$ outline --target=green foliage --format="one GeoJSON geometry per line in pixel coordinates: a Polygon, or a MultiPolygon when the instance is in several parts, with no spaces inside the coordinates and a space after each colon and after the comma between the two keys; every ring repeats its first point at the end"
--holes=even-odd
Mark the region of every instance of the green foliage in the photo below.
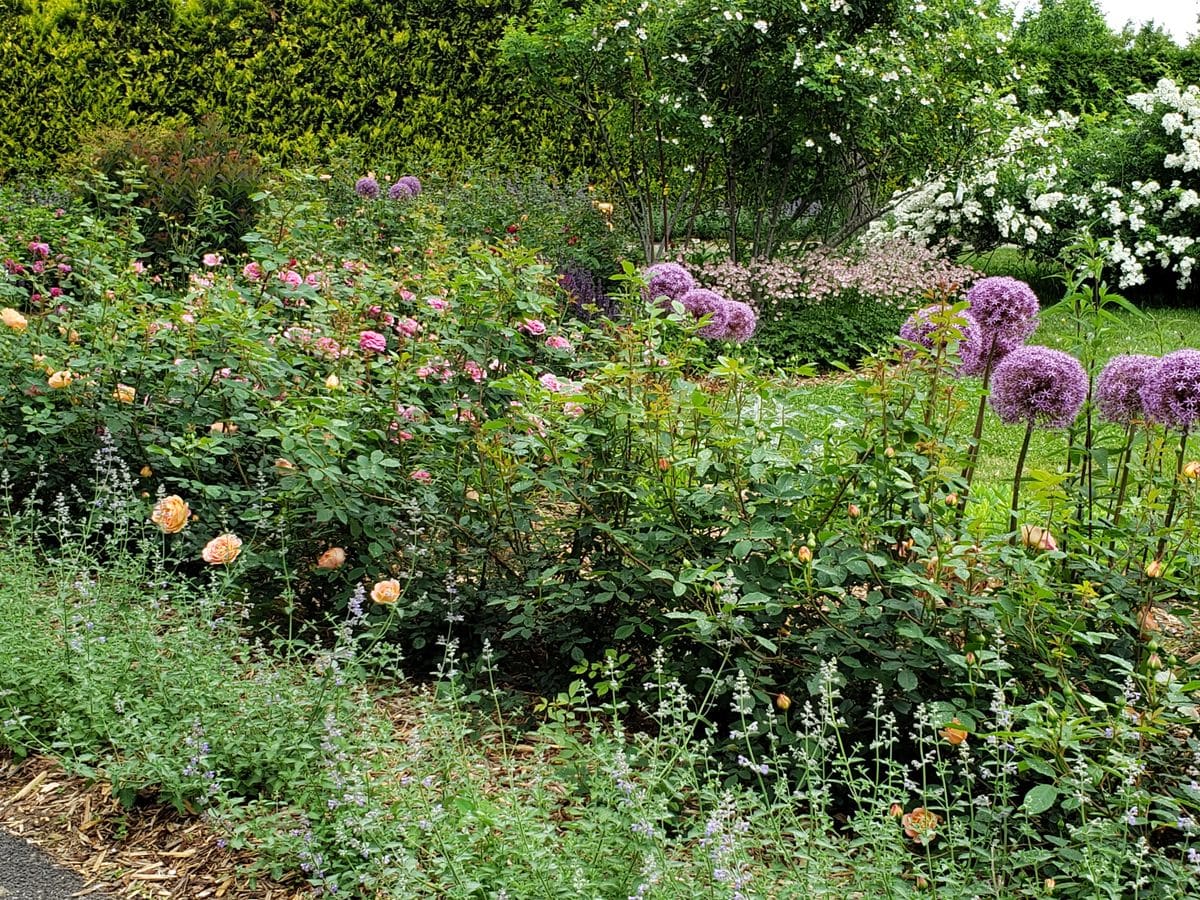
{"type": "Polygon", "coordinates": [[[465,0],[450,4],[414,0],[389,6],[365,5],[355,0],[308,0],[276,6],[251,0],[195,3],[81,0],[6,17],[5,33],[0,38],[0,90],[6,127],[0,135],[0,171],[48,171],[99,129],[149,125],[165,119],[194,121],[216,113],[259,154],[287,160],[320,161],[334,148],[356,149],[364,158],[395,158],[406,167],[462,168],[488,153],[495,159],[541,161],[566,169],[580,157],[569,117],[551,116],[523,81],[506,76],[493,62],[492,47],[510,18],[524,13],[524,0],[465,0]]]}
{"type": "Polygon", "coordinates": [[[760,337],[755,342],[761,353],[779,365],[790,367],[812,363],[821,368],[856,365],[863,359],[890,344],[909,311],[848,290],[820,303],[792,307],[787,314],[764,326],[760,337]]]}

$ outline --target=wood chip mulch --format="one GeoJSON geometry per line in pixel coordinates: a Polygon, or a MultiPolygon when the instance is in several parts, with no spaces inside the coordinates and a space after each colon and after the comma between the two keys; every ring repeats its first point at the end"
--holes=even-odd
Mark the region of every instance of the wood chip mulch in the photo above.
{"type": "Polygon", "coordinates": [[[40,847],[63,866],[78,873],[86,883],[82,898],[168,898],[182,900],[307,900],[314,895],[296,878],[291,884],[246,876],[243,871],[254,858],[250,852],[224,849],[217,834],[204,822],[157,804],[126,810],[111,794],[109,785],[70,775],[53,760],[39,756],[20,761],[0,751],[0,827],[40,847]]]}

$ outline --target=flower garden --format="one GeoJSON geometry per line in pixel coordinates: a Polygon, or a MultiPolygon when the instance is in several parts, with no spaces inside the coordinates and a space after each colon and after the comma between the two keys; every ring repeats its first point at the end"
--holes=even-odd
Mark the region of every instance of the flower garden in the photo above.
{"type": "Polygon", "coordinates": [[[1197,91],[1164,79],[1111,101],[1127,113],[1100,154],[1101,128],[1086,115],[1042,116],[1018,77],[1024,69],[1010,14],[913,3],[911,20],[880,22],[838,1],[814,5],[826,38],[809,40],[799,4],[672,13],[668,4],[549,6],[508,27],[489,49],[584,115],[570,122],[593,169],[461,167],[349,143],[297,164],[292,147],[214,119],[103,135],[57,166],[0,180],[0,745],[9,757],[54,756],[71,774],[104,784],[131,818],[150,806],[202,827],[246,863],[239,885],[283,884],[298,897],[1182,897],[1200,876],[1200,644],[1190,620],[1200,596],[1200,323],[1194,300],[1197,91]],[[778,106],[823,134],[773,132],[753,80],[775,87],[778,106]],[[927,130],[875,170],[890,124],[906,117],[927,130]],[[960,68],[920,36],[933,22],[963,54],[960,68]]]}

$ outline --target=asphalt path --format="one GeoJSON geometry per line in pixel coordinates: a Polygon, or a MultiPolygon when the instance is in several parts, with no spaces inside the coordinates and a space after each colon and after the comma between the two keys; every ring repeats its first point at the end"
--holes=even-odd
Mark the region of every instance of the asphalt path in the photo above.
{"type": "Polygon", "coordinates": [[[67,900],[74,897],[94,898],[100,900],[105,896],[98,891],[80,894],[85,882],[77,875],[59,866],[41,850],[0,830],[0,900],[67,900]]]}

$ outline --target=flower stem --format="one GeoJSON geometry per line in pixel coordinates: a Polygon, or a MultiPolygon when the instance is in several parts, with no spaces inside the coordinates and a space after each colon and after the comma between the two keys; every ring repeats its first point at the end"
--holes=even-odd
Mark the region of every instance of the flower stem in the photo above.
{"type": "Polygon", "coordinates": [[[1012,497],[1010,510],[1009,529],[1012,534],[1011,540],[1015,542],[1016,537],[1019,497],[1021,481],[1025,462],[1033,431],[1033,422],[1029,420],[1017,460],[1013,483],[1012,497]]]}
{"type": "Polygon", "coordinates": [[[1172,487],[1164,522],[1164,532],[1160,539],[1156,553],[1156,558],[1161,558],[1167,542],[1167,536],[1172,524],[1176,507],[1189,434],[1189,430],[1186,425],[1182,431],[1180,443],[1177,455],[1177,462],[1172,483],[1172,487]]]}

